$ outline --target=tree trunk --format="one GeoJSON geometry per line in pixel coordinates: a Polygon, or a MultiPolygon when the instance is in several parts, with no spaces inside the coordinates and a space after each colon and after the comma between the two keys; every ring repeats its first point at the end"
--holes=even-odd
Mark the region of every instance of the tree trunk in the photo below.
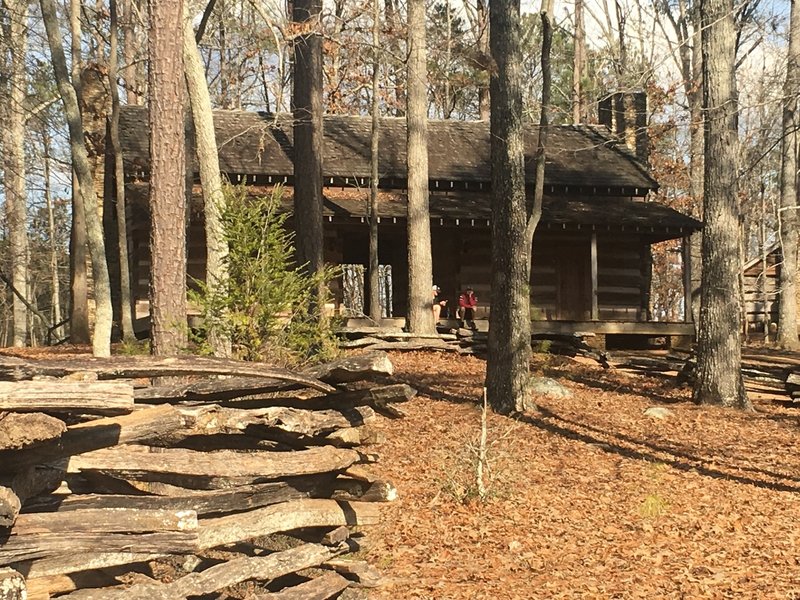
{"type": "Polygon", "coordinates": [[[520,7],[519,0],[501,0],[490,4],[490,39],[491,55],[496,67],[491,76],[490,90],[492,101],[491,116],[492,214],[491,231],[492,269],[491,304],[486,380],[487,400],[494,410],[503,414],[526,410],[531,343],[530,334],[530,266],[531,240],[529,236],[529,214],[525,186],[522,98],[523,69],[522,65],[520,7]]]}
{"type": "Polygon", "coordinates": [[[741,372],[740,313],[741,298],[738,287],[738,187],[737,182],[738,148],[736,84],[734,67],[735,51],[734,9],[732,0],[702,0],[701,5],[703,68],[703,103],[705,111],[705,131],[704,206],[705,224],[702,247],[703,274],[698,342],[697,375],[694,391],[695,402],[751,409],[744,387],[741,372]]]}
{"type": "Polygon", "coordinates": [[[796,288],[798,247],[797,201],[798,141],[797,129],[800,124],[800,117],[797,113],[800,90],[800,12],[797,5],[798,0],[791,0],[790,35],[783,100],[783,135],[781,145],[781,182],[779,230],[782,258],[782,262],[779,272],[780,292],[777,342],[782,348],[794,350],[800,348],[797,325],[797,292],[796,288]]]}
{"type": "Polygon", "coordinates": [[[136,37],[136,32],[134,12],[134,7],[137,3],[137,0],[124,0],[123,9],[123,25],[122,23],[124,45],[123,50],[124,66],[122,70],[125,84],[127,104],[132,105],[140,105],[140,100],[139,92],[140,84],[137,69],[136,56],[139,43],[136,37]]]}
{"type": "Polygon", "coordinates": [[[157,356],[175,355],[185,347],[187,342],[186,308],[186,204],[184,111],[183,6],[182,0],[150,0],[149,69],[150,108],[149,112],[151,171],[150,175],[151,249],[151,352],[157,356]]]}
{"type": "Polygon", "coordinates": [[[133,313],[134,307],[132,302],[128,248],[127,219],[124,178],[123,158],[119,135],[120,102],[118,84],[118,39],[117,0],[109,0],[110,14],[110,42],[108,70],[108,76],[111,99],[110,143],[113,147],[114,163],[114,189],[115,195],[120,277],[120,303],[121,309],[120,322],[123,339],[130,340],[135,339],[133,327],[133,313]]]}
{"type": "MultiPolygon", "coordinates": [[[[9,27],[10,37],[8,45],[11,56],[10,60],[9,93],[7,111],[7,125],[3,147],[5,158],[4,162],[6,213],[9,236],[9,248],[12,282],[17,291],[24,296],[28,297],[28,261],[26,171],[25,156],[25,103],[27,86],[25,65],[28,43],[28,3],[23,0],[9,4],[10,22],[9,27]]],[[[13,347],[25,347],[28,337],[28,311],[23,298],[13,295],[13,347]]]]}
{"type": "MultiPolygon", "coordinates": [[[[203,195],[206,243],[206,283],[209,293],[226,293],[228,282],[227,256],[228,250],[222,219],[225,209],[225,198],[223,192],[211,102],[206,77],[191,21],[186,18],[183,39],[184,67],[191,108],[203,195]]],[[[213,328],[209,333],[209,342],[215,356],[226,357],[231,356],[231,340],[225,333],[213,328]]]]}
{"type": "Polygon", "coordinates": [[[323,153],[322,42],[320,18],[322,6],[321,0],[295,0],[292,17],[293,21],[309,31],[295,40],[294,61],[293,105],[294,127],[294,210],[296,254],[297,263],[304,266],[309,274],[318,273],[323,267],[322,170],[323,153]]]}
{"type": "Polygon", "coordinates": [[[408,328],[413,333],[435,333],[432,308],[432,268],[428,176],[427,119],[428,100],[427,95],[427,60],[424,0],[409,0],[407,32],[408,40],[406,117],[407,121],[408,273],[408,328]]]}
{"type": "Polygon", "coordinates": [[[394,87],[394,116],[399,117],[405,116],[406,99],[406,83],[404,79],[404,70],[398,61],[403,59],[405,55],[400,49],[399,32],[402,28],[400,23],[399,12],[396,5],[396,0],[385,0],[384,11],[387,30],[391,32],[387,44],[390,59],[387,63],[387,78],[394,87]]]}
{"type": "Polygon", "coordinates": [[[110,348],[112,316],[109,275],[105,255],[105,247],[102,229],[95,199],[94,185],[87,151],[76,92],[70,80],[60,34],[55,3],[51,0],[41,0],[41,10],[46,29],[54,71],[65,111],[70,133],[70,144],[73,166],[77,174],[82,198],[92,265],[96,308],[94,333],[92,343],[94,356],[110,356],[110,348]]]}
{"type": "MultiPolygon", "coordinates": [[[[88,300],[88,267],[89,263],[87,249],[88,245],[84,203],[78,176],[73,167],[72,206],[72,224],[70,244],[71,298],[70,321],[70,341],[75,344],[90,344],[91,334],[88,300]]],[[[80,4],[79,0],[70,0],[71,57],[72,81],[79,106],[82,94],[80,73],[83,67],[81,41],[80,4]]]]}
{"type": "Polygon", "coordinates": [[[44,194],[48,219],[48,229],[51,277],[51,320],[53,327],[51,334],[59,341],[62,336],[62,328],[58,325],[62,320],[58,251],[56,239],[56,231],[54,209],[50,182],[51,172],[51,154],[50,150],[51,142],[48,129],[46,125],[42,127],[44,183],[44,194]]]}
{"type": "Polygon", "coordinates": [[[583,7],[583,0],[575,0],[575,22],[574,45],[573,70],[572,103],[573,124],[579,124],[584,123],[588,120],[585,109],[585,104],[583,100],[582,85],[582,81],[585,70],[585,52],[586,44],[584,24],[583,7]]]}
{"type": "MultiPolygon", "coordinates": [[[[703,54],[701,50],[701,28],[699,7],[692,8],[693,33],[691,39],[692,53],[688,78],[685,87],[689,101],[690,117],[690,163],[689,167],[690,191],[693,201],[693,213],[696,218],[703,220],[704,170],[704,120],[702,86],[703,76],[703,54]]],[[[691,309],[696,330],[699,326],[701,293],[700,289],[703,269],[702,254],[702,231],[691,236],[690,242],[692,270],[692,304],[691,309]]],[[[690,43],[687,35],[687,45],[690,43]]]]}
{"type": "MultiPolygon", "coordinates": [[[[479,32],[477,41],[480,54],[484,57],[489,56],[489,42],[490,36],[489,27],[489,18],[486,0],[477,0],[477,9],[479,32]]],[[[490,91],[488,82],[479,84],[478,94],[479,98],[479,109],[480,119],[485,121],[490,119],[490,91]]],[[[484,76],[488,79],[490,74],[487,71],[484,76]]]]}
{"type": "Polygon", "coordinates": [[[370,317],[375,323],[380,323],[382,315],[380,296],[380,290],[378,220],[379,145],[379,81],[380,59],[379,49],[380,37],[380,9],[379,0],[373,0],[373,20],[372,39],[373,51],[371,115],[372,119],[371,140],[371,172],[369,218],[369,295],[370,317]]]}
{"type": "Polygon", "coordinates": [[[83,345],[91,342],[88,304],[87,243],[85,214],[83,200],[77,176],[73,176],[71,228],[70,233],[70,308],[69,339],[72,344],[83,345]]]}

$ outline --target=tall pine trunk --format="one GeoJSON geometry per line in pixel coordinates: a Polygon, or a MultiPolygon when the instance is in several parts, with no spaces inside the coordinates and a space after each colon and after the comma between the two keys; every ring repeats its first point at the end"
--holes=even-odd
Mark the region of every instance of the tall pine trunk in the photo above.
{"type": "Polygon", "coordinates": [[[187,345],[186,313],[186,203],[184,110],[183,19],[183,0],[150,0],[149,55],[149,114],[151,171],[150,175],[151,251],[151,275],[150,306],[152,327],[151,332],[151,352],[158,356],[175,355],[187,345]]]}
{"type": "Polygon", "coordinates": [[[109,276],[105,255],[105,247],[101,223],[95,196],[95,191],[76,92],[70,79],[60,33],[56,8],[54,0],[41,0],[40,4],[50,49],[54,72],[64,107],[70,135],[70,145],[73,167],[77,175],[83,206],[83,213],[86,224],[87,237],[92,263],[96,309],[95,314],[95,324],[92,341],[94,356],[110,356],[110,344],[113,315],[112,311],[109,276]]]}
{"type": "MultiPolygon", "coordinates": [[[[310,273],[318,273],[323,267],[322,172],[323,168],[322,41],[320,20],[322,4],[320,0],[295,0],[292,19],[308,28],[308,32],[298,37],[295,42],[294,57],[293,102],[294,132],[294,217],[296,235],[295,239],[297,260],[310,273]]],[[[319,289],[318,296],[321,300],[323,290],[319,289]]]]}
{"type": "Polygon", "coordinates": [[[432,305],[432,266],[428,180],[427,119],[428,100],[427,95],[427,57],[424,0],[408,0],[407,32],[408,40],[406,112],[407,126],[407,157],[408,263],[408,326],[411,333],[434,333],[432,305]]]}
{"type": "Polygon", "coordinates": [[[737,181],[738,154],[737,107],[735,75],[735,46],[734,9],[732,0],[702,0],[701,7],[703,66],[703,103],[705,111],[705,130],[704,207],[705,223],[702,247],[702,261],[703,265],[697,363],[697,376],[693,396],[696,402],[742,408],[750,408],[741,373],[740,308],[741,299],[738,282],[739,262],[738,188],[737,181]]]}
{"type": "Polygon", "coordinates": [[[800,90],[800,13],[797,6],[798,0],[791,0],[790,32],[786,78],[784,87],[783,106],[781,155],[782,159],[781,172],[780,216],[780,240],[782,255],[782,263],[780,269],[780,292],[777,342],[782,348],[795,350],[800,348],[800,342],[798,337],[796,284],[798,253],[797,185],[798,169],[798,138],[797,129],[800,124],[800,115],[798,115],[798,97],[800,90]]]}

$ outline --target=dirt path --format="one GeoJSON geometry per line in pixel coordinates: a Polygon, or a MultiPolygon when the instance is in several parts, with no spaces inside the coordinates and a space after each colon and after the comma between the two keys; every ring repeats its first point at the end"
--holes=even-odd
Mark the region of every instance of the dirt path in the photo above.
{"type": "Polygon", "coordinates": [[[408,419],[381,422],[388,441],[380,448],[381,462],[374,468],[397,485],[401,499],[388,507],[383,525],[369,533],[376,544],[367,557],[385,572],[389,583],[372,594],[375,599],[516,598],[800,598],[800,411],[756,399],[757,414],[698,407],[688,401],[688,390],[675,390],[671,383],[608,371],[552,357],[537,365],[538,372],[558,378],[575,396],[565,400],[540,399],[541,411],[518,421],[489,415],[491,474],[488,502],[475,502],[473,446],[479,432],[480,412],[476,406],[485,367],[481,360],[425,353],[393,354],[399,379],[417,386],[421,395],[407,406],[408,419]],[[672,415],[661,421],[642,414],[653,404],[668,407],[672,415]]]}

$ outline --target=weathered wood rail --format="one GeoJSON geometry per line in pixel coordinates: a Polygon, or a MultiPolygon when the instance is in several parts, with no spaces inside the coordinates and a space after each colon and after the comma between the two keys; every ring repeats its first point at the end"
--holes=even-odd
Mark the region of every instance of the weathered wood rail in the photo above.
{"type": "MultiPolygon", "coordinates": [[[[771,349],[743,348],[742,357],[742,374],[747,391],[764,393],[779,396],[785,396],[795,402],[800,401],[800,354],[771,349]]],[[[691,383],[694,377],[695,359],[690,352],[673,350],[668,352],[636,351],[615,352],[613,363],[615,367],[650,375],[670,377],[675,377],[678,383],[691,383]]]]}
{"type": "Polygon", "coordinates": [[[377,522],[380,504],[397,496],[392,483],[375,479],[363,465],[378,459],[364,447],[382,439],[373,425],[379,413],[395,417],[403,414],[393,405],[410,399],[417,393],[407,385],[379,383],[393,372],[386,353],[370,352],[299,372],[248,363],[198,358],[162,359],[141,358],[30,360],[0,356],[0,444],[0,600],[63,598],[90,600],[112,598],[171,599],[210,594],[247,580],[266,582],[312,567],[323,567],[323,575],[260,597],[291,598],[329,598],[351,585],[370,586],[380,581],[375,569],[362,562],[341,559],[364,546],[362,534],[353,530],[377,522]],[[184,556],[167,582],[151,579],[143,583],[123,584],[136,571],[174,556],[184,556]],[[191,381],[165,385],[163,377],[189,376],[191,381]],[[281,547],[270,548],[269,539],[281,533],[281,547]],[[150,378],[158,378],[159,385],[148,385],[150,378]]]}

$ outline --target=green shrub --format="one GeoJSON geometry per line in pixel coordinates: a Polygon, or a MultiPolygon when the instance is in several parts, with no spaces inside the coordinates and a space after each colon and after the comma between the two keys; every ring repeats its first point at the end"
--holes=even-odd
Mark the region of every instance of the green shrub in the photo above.
{"type": "Polygon", "coordinates": [[[224,234],[230,250],[226,260],[229,275],[227,285],[213,286],[197,281],[198,291],[190,293],[190,299],[202,310],[203,322],[197,336],[202,348],[208,350],[208,333],[215,332],[229,337],[234,355],[245,360],[268,360],[275,363],[297,365],[312,361],[333,358],[337,352],[333,319],[323,312],[328,296],[315,300],[318,290],[327,290],[326,283],[337,275],[336,269],[327,268],[322,272],[310,276],[303,268],[294,266],[293,234],[284,226],[289,214],[280,212],[282,189],[276,187],[269,196],[251,198],[243,186],[226,185],[224,189],[225,206],[222,211],[224,234]]]}

